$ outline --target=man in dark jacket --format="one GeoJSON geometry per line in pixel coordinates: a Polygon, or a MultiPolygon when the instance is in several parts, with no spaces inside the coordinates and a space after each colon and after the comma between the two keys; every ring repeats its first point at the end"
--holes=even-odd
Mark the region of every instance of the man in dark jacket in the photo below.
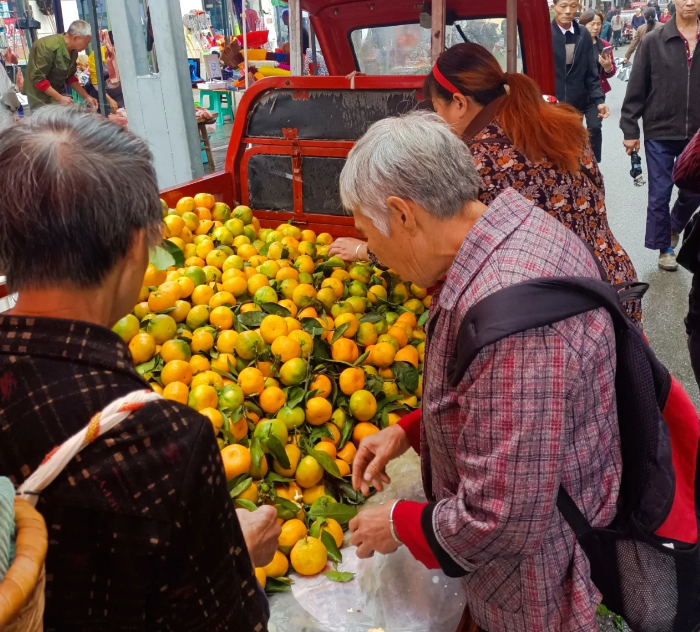
{"type": "Polygon", "coordinates": [[[552,25],[552,37],[554,52],[556,91],[558,101],[567,103],[578,109],[586,119],[586,125],[593,140],[602,138],[602,119],[609,117],[609,108],[604,104],[605,99],[601,86],[597,65],[597,56],[593,52],[593,42],[590,34],[586,28],[581,28],[574,18],[579,8],[579,0],[555,0],[553,8],[555,15],[552,25]]]}
{"type": "Polygon", "coordinates": [[[700,63],[694,55],[700,32],[699,10],[700,0],[677,0],[676,15],[665,24],[659,25],[643,39],[637,51],[622,109],[620,126],[624,133],[624,145],[628,154],[640,149],[639,118],[643,119],[649,186],[645,247],[659,251],[659,268],[674,272],[678,266],[674,252],[678,237],[694,212],[700,205],[700,195],[681,190],[672,212],[669,213],[673,186],[672,173],[675,161],[700,127],[700,63]]]}

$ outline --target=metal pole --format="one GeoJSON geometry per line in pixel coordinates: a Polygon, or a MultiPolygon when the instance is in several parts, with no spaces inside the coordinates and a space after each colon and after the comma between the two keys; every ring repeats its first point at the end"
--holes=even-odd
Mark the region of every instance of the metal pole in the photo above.
{"type": "Polygon", "coordinates": [[[302,56],[305,51],[301,51],[302,45],[301,16],[301,9],[300,0],[289,0],[288,8],[289,12],[289,33],[290,55],[290,66],[291,76],[302,76],[302,56]]]}
{"type": "Polygon", "coordinates": [[[61,0],[52,0],[56,31],[59,34],[64,33],[65,29],[64,24],[62,11],[61,0]]]}
{"type": "Polygon", "coordinates": [[[222,0],[222,9],[224,28],[224,33],[225,45],[228,46],[231,40],[231,28],[230,21],[229,0],[222,0]]]}
{"type": "Polygon", "coordinates": [[[312,24],[309,21],[310,33],[309,31],[311,46],[312,64],[311,75],[318,75],[317,54],[317,50],[315,32],[312,24]]]}
{"type": "Polygon", "coordinates": [[[517,0],[507,0],[507,35],[506,39],[507,47],[507,72],[517,73],[517,40],[518,36],[517,5],[517,0]]]}
{"type": "Polygon", "coordinates": [[[446,10],[446,0],[435,0],[431,6],[431,61],[434,64],[439,56],[445,49],[445,32],[446,10]]]}
{"type": "Polygon", "coordinates": [[[97,77],[98,100],[100,111],[103,116],[108,117],[110,112],[106,97],[104,77],[104,70],[102,58],[100,35],[96,4],[96,0],[87,0],[88,7],[87,16],[91,27],[92,35],[92,48],[94,53],[95,65],[95,69],[97,77]]]}
{"type": "Polygon", "coordinates": [[[247,54],[247,31],[246,8],[246,0],[242,0],[241,11],[241,18],[243,41],[243,45],[244,67],[243,65],[245,84],[245,88],[248,89],[249,85],[248,65],[247,54]]]}

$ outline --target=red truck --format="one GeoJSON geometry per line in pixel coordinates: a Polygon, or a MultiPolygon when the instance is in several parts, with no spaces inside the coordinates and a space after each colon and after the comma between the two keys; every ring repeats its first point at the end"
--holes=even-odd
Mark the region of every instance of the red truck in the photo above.
{"type": "MultiPolygon", "coordinates": [[[[272,77],[254,83],[245,93],[238,108],[223,171],[162,191],[162,196],[172,208],[180,197],[207,191],[230,205],[240,203],[250,206],[265,226],[293,219],[300,226],[308,225],[318,232],[328,232],[335,236],[356,236],[352,218],[347,216],[339,203],[338,178],[350,149],[372,122],[411,110],[420,101],[423,78],[430,68],[431,29],[420,27],[421,13],[429,13],[432,5],[412,0],[302,0],[302,8],[308,12],[331,77],[272,77]],[[365,73],[349,81],[345,76],[354,71],[365,73]]],[[[505,66],[507,0],[447,0],[445,8],[445,46],[473,40],[489,48],[505,66]]],[[[549,8],[546,0],[518,0],[517,5],[518,39],[518,70],[531,76],[546,94],[555,94],[549,8]]]]}

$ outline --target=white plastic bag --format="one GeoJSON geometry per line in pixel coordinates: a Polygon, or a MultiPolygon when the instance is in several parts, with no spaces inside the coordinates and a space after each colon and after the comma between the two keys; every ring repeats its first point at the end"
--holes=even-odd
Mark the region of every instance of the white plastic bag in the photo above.
{"type": "MultiPolygon", "coordinates": [[[[460,580],[447,578],[441,571],[429,570],[413,558],[405,546],[390,556],[377,555],[367,560],[358,560],[354,547],[346,547],[342,549],[343,562],[338,568],[342,571],[357,573],[354,579],[346,583],[334,583],[322,575],[307,578],[292,573],[293,584],[291,592],[276,595],[271,598],[272,615],[269,627],[270,632],[344,632],[367,632],[374,627],[390,632],[455,632],[460,622],[466,603],[460,580]]],[[[393,482],[385,491],[372,497],[365,506],[374,506],[390,498],[403,498],[424,502],[420,472],[420,459],[413,450],[389,465],[388,472],[393,482]]],[[[346,543],[350,537],[346,532],[346,543]]]]}

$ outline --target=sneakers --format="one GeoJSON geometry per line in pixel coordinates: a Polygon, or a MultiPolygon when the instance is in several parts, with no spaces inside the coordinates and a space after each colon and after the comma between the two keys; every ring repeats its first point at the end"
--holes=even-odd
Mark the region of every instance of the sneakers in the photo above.
{"type": "Polygon", "coordinates": [[[680,235],[678,232],[672,231],[671,234],[671,248],[674,249],[678,246],[680,235]]]}
{"type": "Polygon", "coordinates": [[[670,271],[678,271],[678,266],[675,253],[672,251],[669,252],[661,253],[658,260],[658,267],[663,270],[670,271]]]}

